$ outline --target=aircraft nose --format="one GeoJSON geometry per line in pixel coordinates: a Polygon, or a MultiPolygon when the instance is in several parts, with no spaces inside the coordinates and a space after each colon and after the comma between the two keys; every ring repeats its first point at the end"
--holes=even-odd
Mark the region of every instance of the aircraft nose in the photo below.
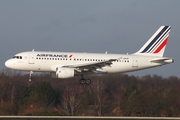
{"type": "Polygon", "coordinates": [[[8,60],[5,62],[5,65],[6,67],[11,68],[12,66],[12,61],[8,60]]]}

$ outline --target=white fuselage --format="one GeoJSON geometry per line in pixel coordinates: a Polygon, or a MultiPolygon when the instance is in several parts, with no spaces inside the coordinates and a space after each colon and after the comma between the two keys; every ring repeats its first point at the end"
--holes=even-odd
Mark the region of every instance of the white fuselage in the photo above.
{"type": "Polygon", "coordinates": [[[120,73],[133,71],[154,67],[159,66],[173,62],[173,59],[169,59],[165,61],[161,62],[153,62],[150,60],[157,59],[161,59],[165,57],[145,56],[137,55],[133,54],[129,55],[123,54],[105,54],[89,53],[85,53],[55,52],[48,52],[34,51],[30,51],[28,52],[24,52],[16,54],[13,58],[6,61],[5,65],[10,68],[17,70],[29,71],[46,72],[56,72],[56,67],[61,67],[65,65],[74,65],[89,64],[107,60],[112,59],[116,59],[116,61],[113,61],[111,65],[109,66],[105,66],[100,69],[97,69],[97,71],[101,71],[105,73],[120,73]]]}

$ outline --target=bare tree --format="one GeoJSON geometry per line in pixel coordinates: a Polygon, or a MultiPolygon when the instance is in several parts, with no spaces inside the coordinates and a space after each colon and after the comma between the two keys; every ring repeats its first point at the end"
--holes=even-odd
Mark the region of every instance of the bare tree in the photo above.
{"type": "Polygon", "coordinates": [[[121,108],[120,110],[122,99],[122,97],[126,89],[125,85],[124,84],[120,84],[115,91],[112,92],[113,102],[113,106],[115,111],[113,112],[117,113],[115,114],[119,116],[121,113],[121,108]]]}
{"type": "Polygon", "coordinates": [[[94,98],[94,104],[97,110],[97,115],[100,116],[101,116],[103,112],[103,108],[104,110],[106,106],[105,104],[107,100],[108,96],[106,92],[105,91],[105,87],[106,87],[105,83],[101,80],[95,80],[97,81],[93,81],[93,83],[91,85],[91,90],[93,94],[94,98]]]}
{"type": "Polygon", "coordinates": [[[74,86],[70,85],[72,86],[67,86],[64,91],[62,95],[62,108],[65,113],[65,114],[70,115],[75,115],[75,111],[76,111],[78,106],[80,105],[81,99],[81,94],[83,91],[83,86],[80,86],[76,85],[74,86]]]}
{"type": "Polygon", "coordinates": [[[2,73],[0,74],[3,74],[9,77],[19,76],[23,74],[22,73],[21,71],[14,70],[7,68],[6,69],[2,69],[0,72],[2,73]]]}
{"type": "Polygon", "coordinates": [[[2,81],[0,85],[1,89],[0,92],[1,106],[0,104],[1,108],[2,106],[3,101],[7,100],[7,97],[9,96],[7,96],[11,88],[11,87],[7,82],[3,81],[2,81]]]}

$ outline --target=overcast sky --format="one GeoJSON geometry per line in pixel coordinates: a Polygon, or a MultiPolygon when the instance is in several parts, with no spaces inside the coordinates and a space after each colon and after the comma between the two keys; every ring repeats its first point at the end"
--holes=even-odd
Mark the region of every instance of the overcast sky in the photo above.
{"type": "Polygon", "coordinates": [[[161,25],[171,25],[172,27],[165,53],[165,57],[172,57],[175,59],[175,63],[155,68],[129,73],[130,75],[141,76],[149,74],[156,74],[164,77],[175,76],[180,77],[180,24],[180,0],[0,0],[0,53],[1,57],[0,62],[0,70],[5,68],[4,62],[15,54],[24,51],[29,51],[33,49],[43,51],[79,52],[93,52],[103,53],[107,51],[110,53],[118,53],[120,54],[133,53],[140,49],[142,46],[161,25]]]}

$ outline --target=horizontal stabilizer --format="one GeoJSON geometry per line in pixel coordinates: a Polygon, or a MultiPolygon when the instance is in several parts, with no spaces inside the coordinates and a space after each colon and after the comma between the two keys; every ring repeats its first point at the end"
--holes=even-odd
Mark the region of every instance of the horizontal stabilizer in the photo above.
{"type": "Polygon", "coordinates": [[[158,63],[173,63],[174,61],[174,59],[170,58],[156,58],[158,59],[153,59],[149,62],[158,63]]]}

